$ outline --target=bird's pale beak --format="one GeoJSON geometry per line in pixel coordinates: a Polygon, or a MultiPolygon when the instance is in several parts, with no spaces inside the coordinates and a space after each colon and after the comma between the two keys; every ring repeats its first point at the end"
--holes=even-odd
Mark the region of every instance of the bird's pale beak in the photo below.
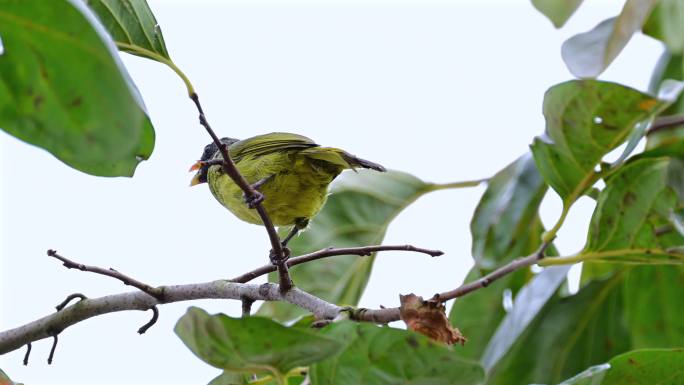
{"type": "MultiPolygon", "coordinates": [[[[190,187],[203,183],[200,179],[200,172],[198,171],[193,177],[190,183],[190,187]]],[[[189,170],[189,172],[200,170],[201,166],[202,168],[203,162],[201,161],[197,161],[197,162],[193,164],[189,170]]]]}
{"type": "Polygon", "coordinates": [[[192,179],[190,183],[190,185],[191,187],[202,183],[200,180],[200,178],[199,173],[196,173],[192,179]]]}

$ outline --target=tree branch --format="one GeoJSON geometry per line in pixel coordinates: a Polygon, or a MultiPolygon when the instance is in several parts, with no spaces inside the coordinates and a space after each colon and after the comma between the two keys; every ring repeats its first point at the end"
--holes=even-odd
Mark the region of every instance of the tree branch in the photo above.
{"type": "Polygon", "coordinates": [[[646,134],[647,136],[659,131],[667,129],[676,127],[684,124],[684,114],[665,116],[656,118],[651,125],[646,134]]]}
{"type": "Polygon", "coordinates": [[[163,291],[158,288],[155,288],[119,272],[113,268],[105,269],[100,267],[81,264],[68,259],[58,254],[56,250],[49,249],[46,254],[63,262],[63,266],[69,269],[73,268],[78,270],[90,272],[115,278],[121,281],[126,285],[133,286],[153,297],[161,301],[163,300],[163,291]]]}
{"type": "MultiPolygon", "coordinates": [[[[315,260],[334,256],[345,255],[349,255],[368,256],[375,252],[384,251],[405,251],[423,253],[435,257],[442,255],[443,251],[420,248],[410,245],[378,245],[373,246],[342,248],[329,247],[318,251],[292,258],[287,261],[287,266],[290,267],[303,263],[315,260]]],[[[230,282],[245,283],[250,281],[260,276],[267,274],[276,270],[276,267],[272,265],[266,265],[249,272],[236,277],[229,280],[230,282]]]]}
{"type": "Polygon", "coordinates": [[[267,231],[271,245],[273,256],[272,261],[277,267],[280,277],[280,290],[287,292],[293,285],[287,269],[286,259],[290,256],[285,253],[279,237],[271,220],[261,203],[263,195],[250,185],[240,173],[232,159],[225,144],[220,141],[220,140],[209,124],[200,103],[198,94],[193,92],[189,95],[198,110],[200,123],[205,129],[219,149],[223,158],[223,170],[243,191],[248,199],[255,202],[254,208],[256,209],[267,231]]]}
{"type": "MultiPolygon", "coordinates": [[[[430,300],[437,302],[443,302],[460,297],[479,289],[487,287],[490,284],[506,275],[525,267],[531,266],[544,258],[544,253],[551,243],[551,241],[543,243],[535,253],[525,257],[518,258],[499,268],[479,279],[470,283],[466,283],[453,290],[434,295],[430,300]]],[[[402,319],[401,318],[400,309],[396,308],[370,309],[359,308],[350,310],[350,318],[354,320],[384,324],[402,319]]]]}
{"type": "MultiPolygon", "coordinates": [[[[16,328],[0,332],[0,355],[20,348],[28,343],[57,335],[70,326],[92,317],[109,313],[131,310],[139,310],[144,311],[162,303],[155,298],[142,291],[131,292],[96,298],[84,299],[57,312],[16,328]]],[[[251,300],[276,301],[285,301],[307,310],[319,318],[333,318],[339,314],[341,308],[303,291],[294,288],[283,295],[276,284],[261,284],[263,285],[234,283],[222,280],[212,282],[192,284],[165,286],[159,287],[164,293],[164,303],[168,303],[201,299],[227,299],[242,300],[246,298],[251,300]]]]}
{"type": "MultiPolygon", "coordinates": [[[[37,340],[55,336],[68,327],[92,317],[109,313],[131,310],[153,310],[152,319],[137,331],[142,334],[155,323],[158,317],[158,304],[201,299],[233,299],[243,301],[243,315],[248,313],[247,305],[257,300],[270,301],[285,301],[311,312],[319,319],[332,319],[345,309],[296,288],[284,293],[280,292],[279,285],[272,284],[254,285],[246,282],[260,276],[276,270],[273,265],[266,265],[235,278],[231,282],[223,280],[197,284],[151,287],[114,270],[80,264],[63,257],[51,250],[49,254],[63,262],[67,268],[74,268],[116,278],[142,291],[138,291],[89,299],[79,293],[68,296],[58,307],[58,312],[14,329],[0,332],[0,355],[12,351],[37,340]],[[77,297],[81,300],[66,308],[69,302],[77,297]],[[164,295],[158,296],[150,295],[150,290],[164,295]]],[[[372,246],[345,248],[328,248],[290,259],[287,263],[291,266],[323,258],[341,255],[369,255],[375,252],[392,250],[424,253],[433,257],[443,255],[441,251],[421,248],[410,245],[378,245],[372,246]]]]}

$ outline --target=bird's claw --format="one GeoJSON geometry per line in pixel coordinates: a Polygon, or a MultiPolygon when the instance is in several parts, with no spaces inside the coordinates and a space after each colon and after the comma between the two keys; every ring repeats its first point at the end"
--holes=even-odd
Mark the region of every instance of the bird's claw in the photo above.
{"type": "Polygon", "coordinates": [[[274,250],[271,249],[269,253],[269,258],[272,264],[277,265],[278,265],[286,261],[290,258],[291,254],[291,250],[290,249],[286,247],[282,247],[283,254],[282,258],[276,254],[274,250]]]}
{"type": "Polygon", "coordinates": [[[250,196],[245,195],[247,194],[243,194],[243,197],[245,202],[251,210],[252,209],[253,209],[263,201],[265,197],[264,196],[261,192],[255,190],[254,194],[250,196]]]}

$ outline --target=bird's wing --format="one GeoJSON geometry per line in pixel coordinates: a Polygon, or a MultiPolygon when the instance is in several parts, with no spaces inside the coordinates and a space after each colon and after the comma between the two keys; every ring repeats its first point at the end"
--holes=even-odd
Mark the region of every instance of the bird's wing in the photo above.
{"type": "Polygon", "coordinates": [[[254,157],[261,156],[275,152],[294,150],[301,150],[320,146],[310,139],[302,135],[287,133],[277,133],[277,132],[257,136],[236,142],[229,148],[231,156],[236,162],[247,156],[254,157]]]}

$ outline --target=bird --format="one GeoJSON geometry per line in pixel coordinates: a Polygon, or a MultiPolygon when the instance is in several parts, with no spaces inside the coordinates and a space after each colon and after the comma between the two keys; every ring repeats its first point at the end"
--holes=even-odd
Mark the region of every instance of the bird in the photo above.
{"type": "MultiPolygon", "coordinates": [[[[274,225],[278,227],[292,227],[282,242],[283,248],[299,232],[305,229],[311,220],[321,209],[326,201],[330,183],[344,170],[362,168],[385,172],[385,168],[379,164],[359,158],[341,149],[330,147],[323,147],[307,137],[292,133],[274,132],[241,140],[230,138],[220,138],[221,143],[226,145],[230,156],[239,171],[248,183],[261,193],[264,199],[262,205],[274,225]]],[[[217,144],[213,142],[205,146],[201,158],[189,169],[196,172],[191,181],[191,186],[207,183],[215,199],[239,219],[252,224],[263,225],[261,218],[254,208],[256,202],[245,196],[244,192],[224,171],[220,163],[223,158],[217,144]]]]}

